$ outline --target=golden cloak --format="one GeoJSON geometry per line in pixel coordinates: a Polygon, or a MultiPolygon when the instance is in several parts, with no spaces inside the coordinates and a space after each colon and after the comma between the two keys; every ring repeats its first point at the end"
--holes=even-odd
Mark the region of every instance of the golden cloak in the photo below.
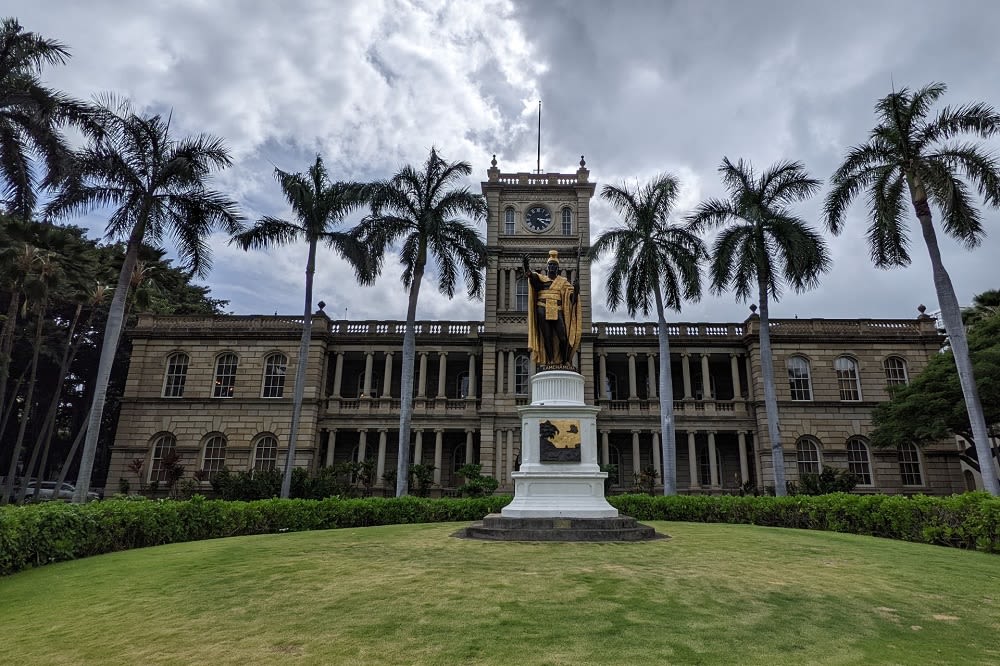
{"type": "Polygon", "coordinates": [[[579,348],[582,332],[581,328],[582,314],[581,301],[576,294],[573,286],[562,274],[552,278],[536,272],[533,276],[549,286],[544,291],[557,296],[561,304],[560,308],[565,324],[569,349],[569,359],[549,359],[539,333],[536,318],[536,308],[540,292],[535,289],[531,279],[528,279],[528,345],[532,352],[531,357],[538,365],[572,365],[574,356],[579,348]]]}

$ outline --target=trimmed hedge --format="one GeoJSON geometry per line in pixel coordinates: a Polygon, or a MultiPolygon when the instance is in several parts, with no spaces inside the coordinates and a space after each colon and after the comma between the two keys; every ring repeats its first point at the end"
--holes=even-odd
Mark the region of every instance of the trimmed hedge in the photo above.
{"type": "MultiPolygon", "coordinates": [[[[393,524],[472,521],[498,511],[512,499],[508,495],[466,499],[382,498],[355,499],[226,501],[196,497],[188,501],[110,500],[80,505],[57,503],[0,507],[0,575],[8,575],[25,568],[116,551],[177,542],[255,534],[393,524]]],[[[865,496],[841,494],[807,497],[672,496],[623,495],[610,497],[608,501],[624,514],[643,520],[733,523],[837,531],[1000,553],[1000,500],[982,492],[944,497],[865,496]]]]}

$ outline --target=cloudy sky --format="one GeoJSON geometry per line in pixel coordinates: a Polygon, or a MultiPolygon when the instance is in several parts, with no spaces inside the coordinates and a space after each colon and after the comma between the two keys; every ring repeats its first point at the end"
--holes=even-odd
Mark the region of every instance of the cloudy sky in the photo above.
{"type": "MultiPolygon", "coordinates": [[[[848,146],[862,142],[875,121],[871,106],[893,88],[943,80],[949,87],[945,103],[981,100],[1000,106],[1000,48],[995,44],[1000,4],[968,0],[948,6],[917,0],[841,3],[557,0],[472,2],[341,0],[266,2],[216,0],[155,2],[12,0],[2,12],[17,17],[26,28],[65,43],[73,52],[68,65],[44,71],[46,83],[83,99],[106,90],[125,96],[151,113],[172,109],[176,134],[207,132],[224,137],[236,163],[214,183],[239,201],[248,218],[289,215],[272,176],[274,167],[303,171],[320,152],[335,180],[386,178],[406,163],[420,164],[434,145],[449,159],[470,161],[475,171],[468,184],[477,192],[494,152],[504,172],[534,168],[536,103],[543,100],[542,170],[573,172],[582,153],[598,184],[643,181],[664,170],[680,176],[684,189],[679,213],[722,191],[716,171],[723,156],[748,159],[761,168],[777,160],[802,160],[812,175],[827,180],[848,146]]],[[[913,317],[920,302],[937,309],[926,251],[915,234],[910,268],[882,272],[871,267],[864,241],[864,203],[854,205],[843,235],[829,240],[835,265],[818,290],[785,296],[771,311],[775,317],[913,317]]],[[[248,255],[213,238],[214,268],[207,280],[216,298],[228,299],[234,314],[301,311],[304,247],[248,255]]],[[[360,289],[337,257],[327,252],[320,259],[315,293],[333,317],[403,319],[406,303],[395,262],[388,264],[378,286],[360,289]]],[[[973,253],[947,238],[940,241],[961,302],[986,289],[1000,287],[998,212],[986,214],[991,236],[973,253]]],[[[731,295],[707,296],[670,318],[685,321],[741,321],[749,311],[731,295]]],[[[425,287],[417,318],[481,319],[482,303],[446,299],[425,287]]],[[[596,196],[592,203],[594,235],[616,223],[614,213],[596,196]]],[[[818,227],[822,194],[797,209],[818,227]]],[[[595,286],[595,319],[625,319],[604,309],[603,290],[595,286]]],[[[76,221],[102,234],[102,216],[96,213],[76,221]]]]}

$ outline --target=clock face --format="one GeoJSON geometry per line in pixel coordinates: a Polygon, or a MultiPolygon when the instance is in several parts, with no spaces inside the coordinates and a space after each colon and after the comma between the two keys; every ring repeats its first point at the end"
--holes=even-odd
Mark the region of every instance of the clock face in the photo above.
{"type": "Polygon", "coordinates": [[[552,219],[551,212],[546,208],[542,206],[533,206],[525,213],[525,223],[530,230],[538,232],[543,231],[551,225],[552,219]]]}

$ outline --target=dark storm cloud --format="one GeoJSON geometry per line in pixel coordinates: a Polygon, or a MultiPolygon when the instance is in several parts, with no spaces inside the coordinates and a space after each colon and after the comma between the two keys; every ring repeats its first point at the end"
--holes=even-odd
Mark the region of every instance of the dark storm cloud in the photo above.
{"type": "MultiPolygon", "coordinates": [[[[1000,105],[992,74],[1000,68],[1000,50],[994,47],[1000,7],[988,2],[954,4],[945,11],[931,2],[544,2],[496,3],[380,1],[271,3],[263,2],[80,3],[16,1],[8,11],[30,29],[65,42],[74,52],[69,66],[45,70],[46,81],[80,98],[111,89],[149,110],[173,110],[178,133],[209,132],[222,136],[233,149],[235,166],[217,177],[216,184],[241,202],[249,218],[289,213],[273,178],[273,168],[302,172],[321,152],[335,181],[386,178],[404,163],[420,164],[433,144],[451,160],[470,160],[475,171],[468,184],[476,190],[494,152],[505,172],[535,167],[535,103],[543,99],[542,168],[573,172],[582,153],[598,183],[644,180],[661,171],[677,172],[686,187],[678,213],[722,191],[715,171],[723,155],[746,158],[762,168],[779,159],[800,159],[814,176],[827,179],[848,146],[863,141],[874,122],[872,105],[891,88],[944,80],[950,87],[945,103],[981,100],[1000,105]]],[[[920,238],[914,238],[912,268],[888,272],[872,269],[864,239],[864,203],[852,209],[845,234],[830,241],[835,266],[818,291],[786,295],[774,309],[775,316],[911,317],[920,301],[937,308],[920,238]]],[[[214,238],[215,268],[209,278],[214,294],[238,312],[295,312],[301,299],[304,248],[246,254],[214,238]]],[[[391,261],[376,288],[353,287],[353,274],[329,251],[321,257],[316,290],[335,316],[401,318],[406,308],[397,265],[391,261]]],[[[998,285],[994,259],[1000,251],[997,213],[986,214],[991,237],[973,253],[945,239],[941,245],[961,300],[998,285]]],[[[419,317],[481,318],[482,304],[443,298],[431,288],[422,293],[419,317]]],[[[729,295],[686,306],[679,319],[741,320],[748,310],[729,295]]],[[[615,223],[613,212],[597,197],[593,208],[595,233],[615,223]]],[[[820,223],[821,195],[797,209],[807,220],[820,223]]],[[[604,317],[603,290],[594,294],[595,316],[604,317]]],[[[85,221],[99,232],[103,219],[97,213],[85,221]]]]}
{"type": "MultiPolygon", "coordinates": [[[[916,87],[937,79],[950,84],[946,104],[977,100],[1000,103],[989,75],[1000,63],[993,32],[1000,18],[1000,7],[989,3],[962,3],[940,13],[929,3],[797,3],[791,2],[709,3],[691,2],[518,2],[516,14],[549,68],[537,79],[546,111],[543,154],[565,166],[580,152],[586,153],[593,176],[599,181],[644,180],[665,169],[679,174],[687,187],[686,205],[723,193],[715,171],[723,155],[743,157],[762,168],[779,159],[801,160],[815,177],[827,179],[849,146],[864,141],[874,122],[873,103],[894,85],[916,87]]],[[[862,199],[852,210],[844,235],[829,240],[836,265],[818,290],[802,295],[786,294],[775,310],[778,316],[911,317],[920,301],[936,308],[929,268],[919,236],[913,238],[913,265],[907,270],[879,271],[871,267],[863,237],[865,205],[862,199]]],[[[945,258],[963,303],[975,293],[997,286],[998,272],[990,266],[1000,247],[999,229],[972,254],[951,241],[943,241],[945,258]]],[[[728,295],[686,305],[680,319],[742,319],[748,311],[728,295]]],[[[820,225],[821,195],[797,208],[803,218],[820,225]]],[[[595,199],[594,220],[597,231],[614,223],[614,213],[595,199]]],[[[599,294],[595,301],[595,316],[606,315],[599,294]]],[[[998,216],[993,210],[986,215],[995,229],[998,216]]]]}

